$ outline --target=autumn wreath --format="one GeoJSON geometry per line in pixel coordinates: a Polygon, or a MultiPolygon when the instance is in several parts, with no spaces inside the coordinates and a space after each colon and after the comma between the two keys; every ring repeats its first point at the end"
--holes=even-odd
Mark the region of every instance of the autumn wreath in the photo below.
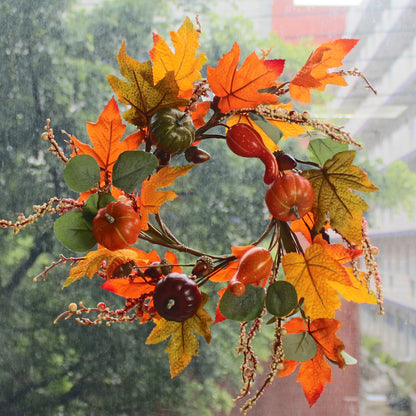
{"type": "Polygon", "coordinates": [[[56,319],[74,317],[83,325],[128,322],[152,322],[156,325],[145,343],[154,344],[170,339],[167,346],[172,377],[178,375],[198,352],[198,334],[210,343],[212,318],[204,308],[209,298],[202,285],[208,281],[217,282],[219,287],[215,323],[230,319],[242,323],[238,351],[243,357],[241,398],[248,396],[257,371],[257,361],[251,344],[264,319],[275,326],[270,369],[260,389],[245,402],[241,411],[247,412],[274,378],[289,375],[300,365],[299,378],[310,406],[318,399],[331,372],[330,364],[343,368],[355,360],[346,353],[344,343],[335,335],[342,323],[334,319],[335,310],[340,308],[340,296],[352,302],[377,304],[383,313],[382,287],[375,260],[377,249],[371,246],[363,213],[369,206],[353,191],[372,192],[377,190],[361,168],[353,164],[356,153],[361,147],[345,130],[293,110],[291,99],[306,103],[311,100],[310,89],[324,90],[327,84],[346,85],[345,76],[359,76],[371,87],[359,71],[330,70],[341,66],[343,58],[358,42],[353,39],[338,39],[318,47],[293,79],[284,83],[277,81],[284,71],[284,59],[267,59],[267,52],[250,54],[240,66],[240,49],[237,42],[219,61],[216,67],[207,66],[206,79],[201,79],[200,72],[206,60],[205,54],[198,54],[200,27],[187,18],[179,29],[170,33],[174,51],[155,33],[149,61],[140,62],[128,56],[124,42],[117,55],[122,78],[109,74],[108,80],[121,103],[129,106],[122,118],[136,127],[135,132],[123,138],[126,129],[114,97],[110,100],[95,123],[86,123],[92,146],[69,134],[64,136],[72,151],[69,158],[58,144],[48,119],[42,138],[64,165],[63,176],[68,188],[81,194],[77,200],[53,198],[42,206],[34,206],[34,213],[27,217],[22,215],[14,222],[1,219],[0,226],[18,231],[47,213],[59,214],[54,224],[55,237],[70,250],[86,253],[80,257],[61,257],[34,279],[42,278],[58,264],[69,263],[71,268],[64,288],[84,277],[98,275],[103,281],[101,287],[126,299],[123,308],[113,310],[102,301],[92,308],[74,302],[56,319]],[[231,247],[230,253],[214,255],[184,245],[163,221],[159,211],[164,203],[177,197],[173,190],[163,189],[211,158],[200,144],[212,138],[221,138],[231,151],[244,158],[258,158],[264,163],[264,179],[267,189],[263,197],[270,214],[269,224],[258,240],[247,245],[231,247]],[[318,130],[321,138],[309,141],[309,160],[302,160],[302,171],[296,155],[284,153],[278,145],[282,139],[312,136],[318,130]],[[147,253],[135,245],[140,239],[168,249],[162,258],[154,249],[147,253]],[[179,265],[174,251],[186,253],[196,260],[191,264],[179,265]],[[311,370],[317,375],[313,380],[306,376],[311,370]],[[170,163],[184,158],[186,163],[170,163]]]}

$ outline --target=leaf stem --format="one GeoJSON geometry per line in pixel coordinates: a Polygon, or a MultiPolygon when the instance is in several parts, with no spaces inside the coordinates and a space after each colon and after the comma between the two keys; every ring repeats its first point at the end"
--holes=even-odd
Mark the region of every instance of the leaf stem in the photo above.
{"type": "Polygon", "coordinates": [[[303,164],[304,164],[316,167],[319,169],[322,169],[322,167],[318,164],[314,162],[310,161],[305,161],[295,158],[294,158],[296,162],[303,164]]]}

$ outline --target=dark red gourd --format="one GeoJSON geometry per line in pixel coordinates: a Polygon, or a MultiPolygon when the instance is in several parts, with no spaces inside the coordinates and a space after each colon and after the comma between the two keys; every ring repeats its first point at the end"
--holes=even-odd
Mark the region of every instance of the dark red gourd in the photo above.
{"type": "Polygon", "coordinates": [[[201,293],[195,281],[184,274],[172,272],[167,275],[158,281],[153,297],[154,306],[157,312],[164,318],[170,321],[182,322],[194,316],[198,309],[201,303],[201,293]]]}
{"type": "Polygon", "coordinates": [[[265,145],[259,133],[252,126],[242,123],[237,123],[228,129],[226,139],[228,147],[236,154],[243,157],[257,157],[264,163],[265,167],[264,182],[267,184],[271,184],[277,176],[278,170],[278,165],[274,155],[265,145]]]}

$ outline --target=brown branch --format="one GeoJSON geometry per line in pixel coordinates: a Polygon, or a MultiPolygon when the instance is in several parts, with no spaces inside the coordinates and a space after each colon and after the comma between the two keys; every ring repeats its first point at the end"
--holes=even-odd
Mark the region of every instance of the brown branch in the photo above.
{"type": "Polygon", "coordinates": [[[55,267],[60,264],[63,264],[69,261],[71,261],[71,267],[77,262],[85,259],[85,257],[77,258],[71,257],[67,258],[61,254],[60,256],[60,260],[54,262],[49,266],[45,267],[43,271],[33,278],[34,283],[35,282],[41,278],[46,279],[46,276],[49,271],[55,267]]]}
{"type": "Polygon", "coordinates": [[[57,155],[58,159],[65,163],[67,163],[69,160],[65,155],[63,151],[58,144],[55,139],[54,135],[53,130],[50,126],[50,119],[47,119],[46,122],[47,123],[45,127],[44,126],[45,132],[41,135],[41,139],[49,142],[51,146],[48,150],[49,151],[53,154],[57,155]]]}
{"type": "Polygon", "coordinates": [[[272,353],[272,357],[270,365],[270,370],[265,379],[263,383],[254,396],[248,400],[246,402],[241,409],[241,411],[244,415],[254,406],[257,401],[263,394],[266,388],[271,385],[278,371],[284,368],[283,364],[285,357],[284,358],[283,344],[282,337],[287,334],[287,330],[281,326],[282,322],[282,318],[277,318],[275,326],[275,339],[273,344],[272,353]]]}
{"type": "Polygon", "coordinates": [[[363,146],[353,139],[350,134],[343,129],[343,127],[337,127],[330,123],[311,118],[308,112],[299,113],[293,110],[288,110],[281,108],[271,108],[265,105],[259,105],[256,109],[256,113],[274,119],[297,124],[301,126],[310,127],[321,131],[331,139],[337,142],[350,144],[356,146],[361,149],[363,146]]]}
{"type": "Polygon", "coordinates": [[[76,201],[72,199],[68,198],[61,199],[57,197],[52,197],[49,201],[41,205],[33,205],[34,214],[32,214],[27,217],[23,214],[20,214],[15,222],[10,221],[8,220],[0,219],[0,228],[13,228],[15,235],[23,228],[31,224],[32,224],[47,213],[53,214],[58,213],[62,215],[66,212],[76,208],[81,209],[84,204],[76,201]],[[54,207],[55,202],[58,204],[54,207]]]}
{"type": "Polygon", "coordinates": [[[372,86],[368,80],[365,75],[356,68],[353,69],[355,70],[349,71],[345,70],[341,70],[337,72],[336,73],[342,76],[352,76],[361,77],[364,81],[366,84],[366,88],[370,89],[376,96],[377,94],[377,93],[376,89],[372,86]]]}

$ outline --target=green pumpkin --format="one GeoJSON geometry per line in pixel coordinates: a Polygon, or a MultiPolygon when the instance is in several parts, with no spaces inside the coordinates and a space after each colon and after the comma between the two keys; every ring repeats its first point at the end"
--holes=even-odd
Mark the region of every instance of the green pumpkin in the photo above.
{"type": "Polygon", "coordinates": [[[169,108],[163,108],[153,115],[150,122],[150,137],[152,142],[158,149],[168,153],[180,153],[186,150],[193,143],[195,135],[195,127],[190,116],[188,114],[177,109],[169,108]]]}

